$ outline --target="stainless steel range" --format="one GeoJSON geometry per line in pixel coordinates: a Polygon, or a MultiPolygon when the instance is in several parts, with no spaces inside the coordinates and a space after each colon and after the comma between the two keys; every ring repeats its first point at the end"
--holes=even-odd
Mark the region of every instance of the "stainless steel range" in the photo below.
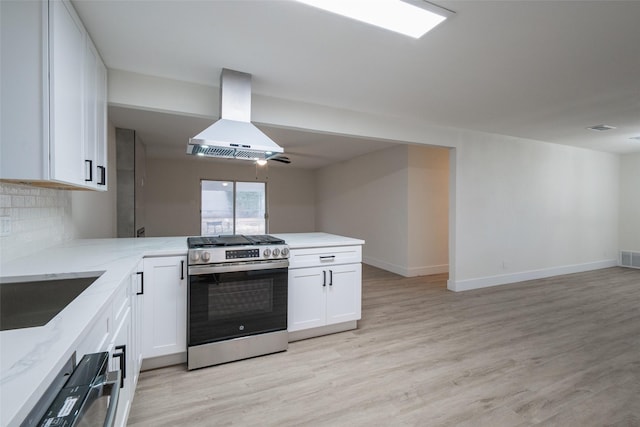
{"type": "Polygon", "coordinates": [[[286,350],[288,346],[287,318],[288,270],[289,248],[283,240],[267,235],[225,235],[208,237],[188,237],[189,256],[188,265],[188,370],[286,350]]]}

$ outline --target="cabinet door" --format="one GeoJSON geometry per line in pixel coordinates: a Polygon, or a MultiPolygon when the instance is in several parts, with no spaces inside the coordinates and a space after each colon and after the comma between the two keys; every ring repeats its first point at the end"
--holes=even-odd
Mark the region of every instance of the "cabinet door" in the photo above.
{"type": "Polygon", "coordinates": [[[328,271],[329,277],[326,289],[327,301],[327,324],[339,323],[349,321],[361,319],[361,263],[356,264],[349,264],[331,267],[328,271]]]}
{"type": "Polygon", "coordinates": [[[108,184],[109,180],[107,176],[108,157],[107,136],[107,69],[98,55],[96,82],[96,93],[95,97],[96,103],[96,112],[95,130],[96,138],[96,152],[95,156],[96,162],[96,181],[98,189],[104,191],[108,190],[108,184]]]}
{"type": "Polygon", "coordinates": [[[103,191],[107,189],[106,180],[107,149],[106,144],[106,69],[97,51],[90,38],[86,36],[84,79],[84,113],[85,117],[84,124],[84,138],[85,162],[87,170],[86,184],[90,187],[103,191]]]}
{"type": "Polygon", "coordinates": [[[96,115],[97,99],[96,95],[98,62],[99,58],[97,52],[92,46],[88,37],[85,38],[84,67],[84,98],[83,112],[84,116],[84,136],[83,141],[84,155],[84,159],[86,171],[85,181],[86,185],[92,188],[97,188],[96,139],[96,115]]]}
{"type": "Polygon", "coordinates": [[[132,401],[134,386],[132,372],[133,356],[132,358],[131,345],[132,340],[131,333],[131,310],[128,306],[126,312],[116,330],[110,349],[111,356],[110,371],[121,370],[122,379],[116,415],[115,426],[122,427],[126,426],[126,422],[132,401]]]}
{"type": "Polygon", "coordinates": [[[169,257],[145,258],[144,262],[145,290],[144,294],[143,345],[143,358],[148,358],[186,352],[186,317],[187,291],[186,260],[185,256],[169,257]]]}
{"type": "Polygon", "coordinates": [[[85,162],[85,156],[83,140],[84,126],[84,71],[85,33],[82,25],[69,3],[58,1],[50,1],[49,35],[50,117],[49,131],[50,135],[50,158],[51,178],[57,181],[85,186],[85,169],[88,176],[88,166],[85,162]]]}
{"type": "Polygon", "coordinates": [[[131,275],[132,289],[131,297],[132,315],[132,340],[131,345],[133,380],[134,389],[137,384],[142,364],[142,354],[143,346],[142,342],[143,330],[143,315],[144,281],[143,262],[140,262],[136,271],[131,275]]]}
{"type": "Polygon", "coordinates": [[[324,326],[326,321],[326,298],[325,294],[326,282],[324,281],[325,269],[319,268],[311,268],[289,269],[288,320],[288,330],[291,332],[315,327],[324,326]]]}

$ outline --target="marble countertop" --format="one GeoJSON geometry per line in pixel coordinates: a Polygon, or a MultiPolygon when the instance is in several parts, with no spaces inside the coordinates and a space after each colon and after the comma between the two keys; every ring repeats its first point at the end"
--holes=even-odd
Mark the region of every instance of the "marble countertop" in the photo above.
{"type": "MultiPolygon", "coordinates": [[[[0,426],[19,424],[23,420],[66,361],[84,337],[93,322],[113,298],[120,284],[135,272],[140,261],[146,256],[164,256],[187,255],[186,236],[175,237],[161,237],[75,240],[69,241],[26,257],[0,264],[0,275],[6,282],[24,276],[43,276],[53,280],[56,276],[89,272],[104,272],[97,280],[48,323],[44,326],[0,332],[0,426]]],[[[292,249],[329,246],[362,245],[365,241],[326,233],[286,233],[272,234],[285,240],[292,249]]]]}
{"type": "Polygon", "coordinates": [[[366,242],[363,240],[337,235],[321,232],[314,232],[310,233],[285,233],[281,234],[277,233],[271,234],[274,236],[285,240],[288,245],[291,249],[313,248],[320,247],[342,246],[355,245],[362,245],[366,242]]]}
{"type": "Polygon", "coordinates": [[[61,274],[89,272],[104,272],[97,280],[48,323],[44,326],[4,331],[0,332],[0,426],[17,425],[25,418],[55,375],[69,358],[95,319],[113,298],[120,284],[133,273],[144,256],[159,256],[182,255],[187,253],[186,237],[170,237],[166,238],[74,240],[0,266],[0,274],[5,281],[12,281],[13,277],[30,276],[42,276],[51,280],[61,274]]]}

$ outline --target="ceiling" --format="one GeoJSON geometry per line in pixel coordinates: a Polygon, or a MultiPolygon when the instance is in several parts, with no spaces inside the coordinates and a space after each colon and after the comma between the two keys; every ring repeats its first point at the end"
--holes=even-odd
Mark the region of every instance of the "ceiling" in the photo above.
{"type": "MultiPolygon", "coordinates": [[[[617,153],[640,152],[640,127],[640,1],[438,1],[439,5],[457,13],[419,41],[330,14],[293,1],[153,0],[74,0],[74,4],[108,68],[216,86],[221,68],[229,68],[253,74],[252,93],[350,110],[421,120],[425,123],[533,139],[617,153]],[[614,125],[615,129],[599,133],[586,128],[598,124],[614,125]]],[[[388,146],[389,142],[375,142],[275,128],[262,128],[290,153],[303,153],[296,161],[298,167],[313,167],[388,146]],[[341,156],[327,149],[326,140],[338,147],[354,145],[341,156]],[[306,165],[301,158],[314,159],[306,165]]],[[[210,124],[210,120],[110,107],[110,119],[116,126],[133,128],[140,132],[145,142],[167,151],[186,148],[186,139],[210,124]]]]}
{"type": "MultiPolygon", "coordinates": [[[[262,131],[284,148],[284,154],[291,162],[290,166],[305,169],[315,169],[357,157],[361,155],[395,145],[390,141],[375,141],[351,137],[291,129],[286,129],[263,125],[257,125],[262,131]]],[[[112,105],[109,109],[110,119],[117,127],[136,130],[147,147],[147,156],[152,157],[169,158],[185,156],[188,139],[207,127],[212,123],[211,119],[134,109],[112,105]]],[[[200,160],[228,162],[233,160],[208,158],[200,160]]],[[[276,161],[269,163],[274,166],[284,166],[276,161]]]]}

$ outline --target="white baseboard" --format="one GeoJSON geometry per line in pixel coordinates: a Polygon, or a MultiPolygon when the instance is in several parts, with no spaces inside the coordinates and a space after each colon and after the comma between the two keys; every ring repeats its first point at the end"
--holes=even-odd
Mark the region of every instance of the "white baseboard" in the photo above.
{"type": "Polygon", "coordinates": [[[395,273],[405,277],[411,277],[444,273],[448,273],[449,269],[448,264],[431,266],[409,267],[409,268],[370,257],[363,256],[363,263],[395,273]]]}
{"type": "Polygon", "coordinates": [[[173,365],[185,363],[187,362],[187,352],[178,353],[169,355],[150,358],[143,359],[141,370],[142,371],[150,370],[173,365]]]}
{"type": "Polygon", "coordinates": [[[469,279],[454,281],[448,281],[447,289],[457,292],[515,283],[530,280],[540,279],[555,276],[589,271],[617,266],[618,260],[612,259],[610,260],[604,260],[588,263],[555,267],[545,269],[533,270],[508,274],[469,279]]]}
{"type": "Polygon", "coordinates": [[[447,273],[449,272],[449,267],[448,263],[443,265],[439,265],[418,267],[413,267],[409,268],[409,272],[408,277],[411,277],[429,275],[447,273]]]}
{"type": "Polygon", "coordinates": [[[289,342],[292,342],[314,337],[336,333],[357,329],[357,320],[350,321],[326,326],[308,329],[297,331],[289,332],[288,337],[289,342]]]}

